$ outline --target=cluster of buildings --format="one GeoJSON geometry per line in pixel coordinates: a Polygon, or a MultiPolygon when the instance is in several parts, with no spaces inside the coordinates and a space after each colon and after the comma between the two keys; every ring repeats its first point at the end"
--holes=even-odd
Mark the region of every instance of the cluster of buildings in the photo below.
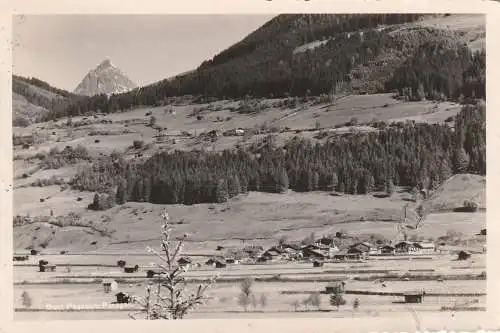
{"type": "Polygon", "coordinates": [[[361,242],[355,243],[344,249],[340,250],[333,239],[324,237],[317,240],[313,243],[308,245],[286,244],[282,244],[278,246],[274,246],[265,251],[258,256],[257,262],[262,262],[282,260],[318,260],[331,259],[341,261],[357,261],[365,259],[370,256],[385,255],[420,255],[431,254],[436,251],[435,243],[402,241],[394,244],[376,245],[366,242],[361,242]]]}

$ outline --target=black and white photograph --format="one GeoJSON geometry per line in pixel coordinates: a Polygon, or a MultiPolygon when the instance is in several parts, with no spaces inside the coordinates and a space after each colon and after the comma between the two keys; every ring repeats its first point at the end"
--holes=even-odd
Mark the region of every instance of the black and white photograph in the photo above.
{"type": "Polygon", "coordinates": [[[421,13],[388,12],[384,13],[156,14],[13,14],[12,19],[12,264],[14,321],[302,318],[329,318],[398,317],[412,312],[436,316],[483,313],[487,310],[486,137],[486,13],[421,13]]]}

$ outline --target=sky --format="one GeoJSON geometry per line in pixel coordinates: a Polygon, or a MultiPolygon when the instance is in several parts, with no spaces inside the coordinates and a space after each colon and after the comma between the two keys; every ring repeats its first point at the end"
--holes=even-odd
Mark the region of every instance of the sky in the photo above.
{"type": "Polygon", "coordinates": [[[86,74],[107,57],[133,81],[140,86],[155,82],[198,67],[205,60],[210,59],[219,52],[239,41],[272,18],[272,15],[26,15],[13,17],[13,74],[29,77],[36,77],[58,88],[73,91],[86,74]]]}

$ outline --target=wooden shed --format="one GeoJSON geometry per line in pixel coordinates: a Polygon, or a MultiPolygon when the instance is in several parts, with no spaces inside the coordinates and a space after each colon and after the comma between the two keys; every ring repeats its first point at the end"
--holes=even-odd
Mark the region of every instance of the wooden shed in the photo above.
{"type": "Polygon", "coordinates": [[[106,293],[108,293],[117,289],[118,287],[118,285],[116,281],[114,280],[106,280],[102,282],[103,287],[103,291],[106,293]]]}
{"type": "Polygon", "coordinates": [[[315,260],[313,263],[313,267],[322,267],[324,264],[324,262],[322,261],[315,260]]]}
{"type": "Polygon", "coordinates": [[[138,272],[138,270],[139,266],[137,265],[133,266],[125,266],[124,268],[124,272],[127,273],[131,273],[138,272]]]}
{"type": "Polygon", "coordinates": [[[121,304],[124,303],[129,303],[131,300],[130,296],[125,293],[121,292],[118,292],[120,293],[115,294],[116,300],[116,302],[121,304]]]}
{"type": "Polygon", "coordinates": [[[147,271],[147,278],[152,278],[156,276],[154,275],[159,275],[160,273],[158,271],[152,270],[151,269],[147,271]]]}
{"type": "Polygon", "coordinates": [[[56,271],[56,265],[50,265],[46,264],[48,265],[39,265],[39,272],[47,272],[51,271],[52,272],[56,271]]]}
{"type": "Polygon", "coordinates": [[[471,253],[467,251],[460,251],[458,254],[458,260],[466,260],[470,258],[471,257],[471,253]]]}
{"type": "Polygon", "coordinates": [[[215,267],[218,268],[224,268],[226,267],[226,263],[220,261],[216,261],[215,263],[215,267]]]}
{"type": "Polygon", "coordinates": [[[422,292],[409,292],[404,294],[404,299],[405,303],[422,303],[424,293],[422,292]]]}
{"type": "Polygon", "coordinates": [[[184,266],[188,265],[192,263],[191,259],[186,257],[181,257],[177,262],[180,266],[184,266]]]}

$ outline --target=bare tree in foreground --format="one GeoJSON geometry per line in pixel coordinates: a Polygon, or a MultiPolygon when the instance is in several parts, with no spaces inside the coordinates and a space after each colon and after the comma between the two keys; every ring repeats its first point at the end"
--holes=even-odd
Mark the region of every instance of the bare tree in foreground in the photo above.
{"type": "Polygon", "coordinates": [[[252,289],[254,282],[255,281],[251,278],[245,278],[240,284],[240,288],[241,292],[238,299],[238,303],[247,311],[249,305],[253,303],[254,302],[252,298],[253,294],[253,290],[252,289]]]}
{"type": "Polygon", "coordinates": [[[27,308],[31,307],[32,303],[32,301],[31,296],[27,293],[29,292],[23,291],[22,295],[21,296],[23,306],[27,308]]]}
{"type": "Polygon", "coordinates": [[[266,294],[261,294],[259,301],[259,303],[262,309],[263,309],[267,306],[268,302],[268,299],[266,294]]]}
{"type": "Polygon", "coordinates": [[[172,229],[168,215],[165,210],[162,215],[163,221],[161,239],[161,252],[158,252],[151,248],[147,248],[149,252],[154,254],[160,259],[160,263],[155,263],[160,272],[151,283],[146,288],[145,296],[141,297],[133,297],[133,303],[140,305],[141,310],[135,313],[128,314],[133,319],[139,319],[135,316],[141,315],[142,319],[146,319],[150,320],[161,319],[167,320],[172,319],[181,319],[198,305],[203,304],[207,299],[205,294],[207,289],[215,283],[216,277],[212,277],[207,283],[198,285],[197,289],[188,291],[184,273],[188,270],[188,266],[180,266],[177,261],[180,258],[184,242],[183,240],[171,241],[172,229]]]}

